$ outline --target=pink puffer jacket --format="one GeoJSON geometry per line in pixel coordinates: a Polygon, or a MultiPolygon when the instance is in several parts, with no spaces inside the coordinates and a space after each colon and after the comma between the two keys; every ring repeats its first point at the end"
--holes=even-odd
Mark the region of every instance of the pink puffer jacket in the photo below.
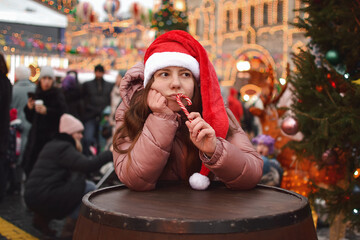
{"type": "MultiPolygon", "coordinates": [[[[132,159],[129,160],[128,154],[120,154],[115,151],[113,153],[114,164],[116,173],[122,183],[123,183],[131,189],[138,191],[153,190],[158,180],[186,180],[186,174],[183,168],[184,164],[184,157],[183,145],[177,136],[177,132],[180,122],[176,113],[172,115],[155,114],[151,113],[146,120],[141,135],[130,153],[132,159]]],[[[230,126],[236,129],[232,137],[228,139],[217,138],[217,143],[215,152],[210,160],[204,158],[201,152],[199,156],[209,170],[215,175],[215,179],[224,182],[228,188],[235,189],[249,189],[255,187],[262,175],[263,161],[261,157],[256,151],[230,110],[227,110],[230,126]]],[[[129,70],[121,81],[120,92],[123,100],[116,112],[116,129],[122,125],[125,111],[128,109],[131,98],[135,92],[143,88],[143,79],[144,65],[139,63],[129,70]]],[[[126,149],[130,146],[131,142],[129,138],[119,140],[119,149],[126,149]]]]}

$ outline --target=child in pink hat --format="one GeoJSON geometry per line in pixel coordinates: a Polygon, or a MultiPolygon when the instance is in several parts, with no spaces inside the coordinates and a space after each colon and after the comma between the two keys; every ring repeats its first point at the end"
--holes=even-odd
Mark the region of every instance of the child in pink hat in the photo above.
{"type": "Polygon", "coordinates": [[[87,174],[98,170],[105,164],[112,161],[112,155],[110,151],[105,151],[96,156],[90,157],[85,156],[82,152],[81,138],[82,140],[84,127],[81,121],[69,114],[63,114],[60,119],[59,128],[59,133],[49,142],[44,147],[41,151],[34,167],[30,175],[25,184],[24,200],[29,209],[34,211],[33,226],[49,237],[52,237],[57,233],[49,227],[49,222],[53,219],[66,219],[61,235],[62,239],[71,239],[72,235],[78,215],[82,197],[88,192],[96,189],[95,183],[87,179],[87,174]]]}

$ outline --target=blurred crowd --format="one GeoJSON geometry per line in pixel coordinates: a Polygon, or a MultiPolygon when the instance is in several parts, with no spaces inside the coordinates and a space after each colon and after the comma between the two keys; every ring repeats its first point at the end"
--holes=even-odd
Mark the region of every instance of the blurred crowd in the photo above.
{"type": "Polygon", "coordinates": [[[94,66],[95,78],[80,85],[76,71],[69,71],[65,77],[61,80],[61,84],[57,84],[54,69],[48,66],[41,67],[39,78],[35,83],[29,80],[30,76],[30,69],[26,66],[18,66],[15,71],[15,82],[13,86],[7,77],[8,69],[3,55],[0,53],[0,102],[1,106],[0,131],[0,202],[9,194],[18,194],[23,197],[27,206],[33,213],[33,226],[48,236],[54,236],[58,234],[49,227],[49,222],[53,219],[65,219],[65,223],[62,231],[59,235],[64,239],[71,239],[83,195],[99,187],[95,184],[101,174],[101,169],[112,163],[112,152],[111,145],[114,128],[114,112],[121,101],[119,91],[120,82],[122,77],[119,73],[115,84],[105,81],[103,77],[106,69],[101,65],[94,66]]]}
{"type": "MultiPolygon", "coordinates": [[[[23,197],[27,206],[33,212],[33,226],[48,236],[60,235],[62,239],[71,239],[83,195],[98,188],[105,171],[114,171],[112,160],[112,139],[115,132],[115,111],[122,101],[120,94],[120,84],[125,72],[119,71],[115,84],[104,80],[105,69],[101,64],[94,67],[95,79],[80,84],[77,71],[68,71],[64,78],[57,83],[53,68],[47,66],[41,67],[39,77],[36,82],[30,81],[30,69],[26,66],[18,66],[15,71],[15,82],[13,86],[7,77],[8,70],[3,55],[0,54],[0,89],[1,93],[0,144],[0,202],[8,194],[18,194],[23,197]],[[65,224],[61,233],[57,233],[49,227],[49,222],[53,219],[65,219],[65,224]]],[[[274,186],[280,186],[283,173],[283,169],[275,157],[274,148],[275,140],[270,136],[261,134],[261,127],[256,122],[256,117],[249,112],[250,106],[257,106],[255,102],[242,103],[240,94],[235,88],[229,88],[221,91],[225,104],[232,112],[255,146],[264,161],[263,172],[261,183],[274,186]]]]}

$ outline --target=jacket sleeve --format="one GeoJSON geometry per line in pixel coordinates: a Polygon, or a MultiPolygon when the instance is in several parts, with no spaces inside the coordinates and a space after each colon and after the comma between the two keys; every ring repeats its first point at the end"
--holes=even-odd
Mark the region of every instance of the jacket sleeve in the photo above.
{"type": "MultiPolygon", "coordinates": [[[[131,150],[128,154],[121,154],[114,151],[113,155],[115,171],[121,182],[131,189],[138,191],[144,191],[154,189],[157,181],[161,174],[166,164],[169,157],[175,135],[178,125],[176,113],[172,115],[156,114],[151,113],[146,120],[141,133],[138,139],[131,150]]],[[[125,106],[123,101],[117,110],[117,121],[116,128],[119,128],[123,122],[123,115],[125,111],[125,106]]],[[[122,150],[127,150],[132,143],[128,137],[124,139],[118,139],[116,145],[122,150]]]]}
{"type": "Polygon", "coordinates": [[[74,171],[86,173],[95,171],[99,169],[105,164],[108,162],[112,161],[112,153],[109,151],[105,151],[101,153],[97,156],[92,157],[88,157],[83,154],[82,153],[77,151],[74,147],[69,144],[65,150],[61,152],[65,153],[64,154],[60,159],[59,157],[59,164],[60,164],[65,167],[74,171]]]}
{"type": "Polygon", "coordinates": [[[218,179],[225,183],[228,188],[233,189],[250,189],[256,186],[256,185],[260,180],[262,175],[263,161],[259,153],[254,148],[245,132],[244,132],[231,112],[228,108],[227,111],[229,118],[229,123],[234,130],[233,135],[226,140],[218,137],[215,152],[210,159],[205,158],[202,152],[200,152],[200,158],[208,169],[215,174],[218,179]]]}
{"type": "Polygon", "coordinates": [[[24,111],[26,119],[29,123],[32,123],[33,122],[33,118],[35,113],[35,111],[33,108],[32,110],[28,108],[27,104],[26,104],[23,111],[24,111]]]}

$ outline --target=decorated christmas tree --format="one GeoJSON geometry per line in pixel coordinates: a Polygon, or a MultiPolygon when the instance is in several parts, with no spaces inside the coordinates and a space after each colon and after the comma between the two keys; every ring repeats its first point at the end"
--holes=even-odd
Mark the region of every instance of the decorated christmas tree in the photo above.
{"type": "MultiPolygon", "coordinates": [[[[310,41],[306,50],[302,50],[293,57],[295,68],[290,77],[290,82],[293,86],[295,100],[291,108],[293,117],[304,136],[302,141],[290,142],[290,147],[294,149],[298,157],[310,159],[318,171],[311,180],[313,184],[309,198],[314,205],[318,204],[327,215],[327,219],[331,225],[330,230],[330,240],[335,223],[338,232],[344,232],[344,226],[360,229],[360,125],[360,0],[303,0],[304,7],[300,9],[300,16],[294,24],[305,32],[310,41]]],[[[342,238],[340,234],[332,239],[342,238]]]]}
{"type": "Polygon", "coordinates": [[[187,31],[188,27],[188,22],[187,15],[185,11],[179,11],[175,9],[172,3],[168,0],[162,0],[162,4],[160,10],[154,14],[154,15],[152,19],[152,25],[151,27],[157,30],[159,35],[167,31],[174,30],[182,30],[187,31]]]}

